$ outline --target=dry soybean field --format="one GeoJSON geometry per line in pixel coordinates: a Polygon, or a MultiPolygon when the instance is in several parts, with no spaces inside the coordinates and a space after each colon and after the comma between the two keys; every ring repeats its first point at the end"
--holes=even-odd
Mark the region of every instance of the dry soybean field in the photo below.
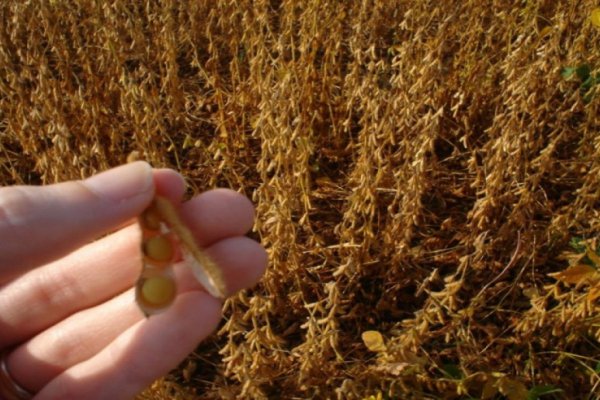
{"type": "Polygon", "coordinates": [[[225,301],[221,327],[182,364],[140,395],[139,399],[600,399],[600,4],[595,0],[388,0],[343,1],[327,0],[192,0],[180,1],[4,0],[0,6],[0,184],[46,184],[85,177],[123,163],[133,151],[156,167],[176,168],[188,179],[189,195],[218,186],[231,188],[253,199],[258,215],[252,234],[269,252],[269,268],[260,284],[225,301]]]}

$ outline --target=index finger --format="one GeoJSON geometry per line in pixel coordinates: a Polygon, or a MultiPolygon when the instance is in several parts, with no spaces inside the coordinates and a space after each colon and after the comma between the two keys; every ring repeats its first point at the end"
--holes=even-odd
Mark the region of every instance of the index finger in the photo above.
{"type": "Polygon", "coordinates": [[[74,181],[40,187],[28,186],[0,187],[0,239],[2,243],[0,255],[0,279],[5,279],[61,257],[106,233],[137,215],[152,201],[155,189],[151,166],[144,162],[135,162],[109,170],[82,181],[74,181]]]}

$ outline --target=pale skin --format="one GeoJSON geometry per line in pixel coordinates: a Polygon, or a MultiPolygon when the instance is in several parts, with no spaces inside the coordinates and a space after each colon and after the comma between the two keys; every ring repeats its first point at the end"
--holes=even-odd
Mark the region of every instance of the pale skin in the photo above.
{"type": "MultiPolygon", "coordinates": [[[[6,363],[12,376],[20,385],[34,393],[37,400],[80,398],[85,399],[129,399],[176,366],[216,329],[221,317],[222,301],[209,295],[183,265],[176,267],[179,294],[174,304],[162,313],[146,319],[135,303],[133,287],[141,269],[139,235],[135,219],[150,203],[156,193],[179,205],[185,190],[183,178],[173,170],[153,169],[146,163],[136,162],[103,173],[89,180],[38,187],[0,187],[0,350],[10,350],[6,363]]],[[[266,268],[267,256],[260,244],[244,236],[253,225],[254,211],[249,199],[231,190],[219,189],[203,193],[181,205],[180,212],[196,239],[223,271],[229,296],[257,283],[266,268]]]]}

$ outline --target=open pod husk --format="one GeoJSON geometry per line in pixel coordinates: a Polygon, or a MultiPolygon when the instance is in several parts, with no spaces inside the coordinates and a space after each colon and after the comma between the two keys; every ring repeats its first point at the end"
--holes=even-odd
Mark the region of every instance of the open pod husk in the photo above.
{"type": "Polygon", "coordinates": [[[179,246],[182,257],[186,265],[191,268],[195,277],[210,294],[219,298],[224,298],[226,293],[224,278],[219,267],[196,243],[192,233],[185,225],[174,205],[167,199],[157,195],[153,202],[137,219],[141,230],[141,249],[143,256],[143,265],[141,274],[136,283],[136,302],[144,314],[148,316],[161,312],[171,305],[175,298],[177,290],[173,270],[175,246],[179,246]],[[152,242],[157,242],[161,243],[161,248],[155,249],[161,256],[157,257],[149,247],[152,242]],[[153,283],[152,287],[144,286],[153,283]],[[151,301],[153,296],[156,301],[151,301]]]}

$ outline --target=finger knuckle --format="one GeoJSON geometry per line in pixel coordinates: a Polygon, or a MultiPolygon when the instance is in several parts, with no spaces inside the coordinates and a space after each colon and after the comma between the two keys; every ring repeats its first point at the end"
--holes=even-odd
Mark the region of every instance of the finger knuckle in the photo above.
{"type": "Polygon", "coordinates": [[[26,222],[30,217],[31,203],[31,198],[27,192],[20,186],[0,188],[0,234],[4,240],[9,239],[13,242],[19,242],[26,239],[24,236],[24,227],[27,225],[26,222]]]}

